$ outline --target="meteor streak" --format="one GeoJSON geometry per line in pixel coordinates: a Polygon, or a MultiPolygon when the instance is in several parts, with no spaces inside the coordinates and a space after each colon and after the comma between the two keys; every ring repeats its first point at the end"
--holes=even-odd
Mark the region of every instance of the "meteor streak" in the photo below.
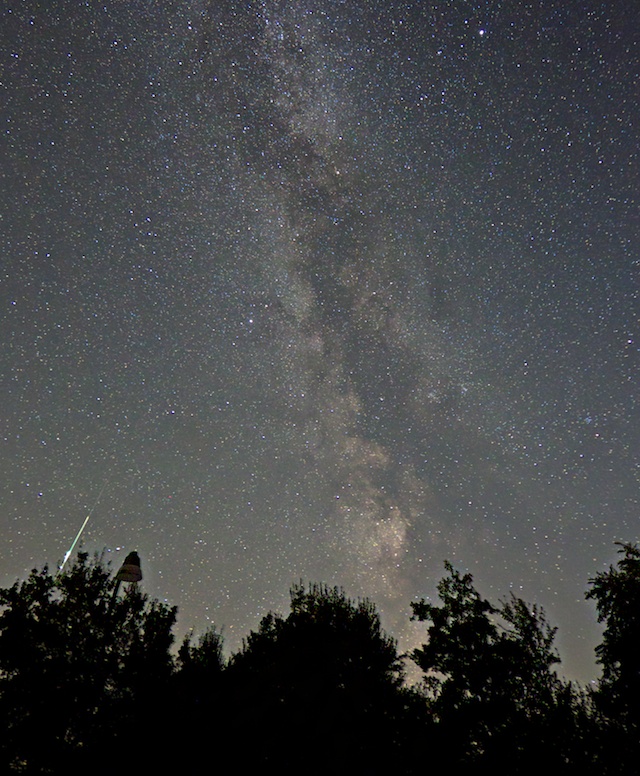
{"type": "Polygon", "coordinates": [[[63,560],[59,568],[58,573],[60,573],[63,569],[65,564],[72,553],[79,539],[99,501],[105,488],[107,483],[105,481],[94,503],[81,526],[63,560]]]}

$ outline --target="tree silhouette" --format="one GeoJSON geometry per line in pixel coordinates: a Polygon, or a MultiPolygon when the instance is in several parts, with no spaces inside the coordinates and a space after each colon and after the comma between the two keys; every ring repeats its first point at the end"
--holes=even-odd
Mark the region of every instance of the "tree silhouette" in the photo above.
{"type": "Polygon", "coordinates": [[[586,597],[595,601],[599,622],[605,623],[602,641],[596,648],[597,661],[602,667],[602,674],[594,694],[594,700],[603,723],[604,733],[602,759],[603,771],[624,774],[638,773],[640,749],[640,550],[636,544],[619,543],[621,557],[616,567],[610,566],[608,571],[599,573],[592,579],[586,597]]]}
{"type": "Polygon", "coordinates": [[[27,580],[0,591],[0,725],[4,733],[0,746],[0,766],[4,772],[43,773],[76,773],[90,765],[91,772],[100,773],[104,757],[103,746],[112,749],[145,732],[158,707],[159,694],[173,672],[170,651],[175,610],[150,600],[133,588],[118,600],[113,598],[113,583],[108,569],[100,558],[80,553],[71,567],[54,577],[46,568],[32,571],[27,580]]]}
{"type": "Polygon", "coordinates": [[[560,773],[571,772],[570,763],[578,737],[577,714],[582,698],[552,670],[559,659],[553,645],[555,629],[548,625],[543,610],[514,597],[496,607],[477,592],[471,574],[461,574],[446,561],[447,574],[438,585],[441,606],[421,601],[412,604],[415,619],[429,623],[427,643],[412,653],[413,658],[424,672],[429,707],[434,716],[439,733],[441,762],[466,767],[477,765],[506,767],[509,773],[527,773],[544,768],[560,773]]]}
{"type": "Polygon", "coordinates": [[[191,636],[185,637],[178,654],[177,666],[172,685],[172,738],[176,741],[174,763],[176,772],[201,773],[211,760],[211,741],[215,739],[218,756],[228,743],[222,733],[224,727],[228,722],[230,710],[228,706],[222,636],[211,627],[193,644],[191,636]]]}
{"type": "Polygon", "coordinates": [[[402,688],[402,668],[394,640],[383,632],[377,612],[369,601],[350,601],[341,590],[320,585],[298,585],[291,590],[291,611],[287,618],[271,613],[264,617],[257,631],[250,634],[241,651],[232,657],[228,670],[229,686],[233,704],[236,740],[250,736],[251,749],[244,748],[244,768],[271,764],[281,773],[381,773],[383,768],[398,766],[403,755],[402,724],[415,698],[402,688]]]}
{"type": "Polygon", "coordinates": [[[385,633],[374,605],[367,600],[351,601],[341,589],[318,585],[292,587],[289,614],[268,613],[230,660],[224,660],[222,636],[212,628],[199,638],[186,637],[174,658],[171,651],[176,610],[147,598],[132,585],[119,596],[109,568],[100,557],[82,554],[63,572],[53,576],[45,566],[0,592],[0,773],[47,774],[111,773],[115,755],[127,752],[126,766],[144,773],[170,770],[196,774],[212,769],[212,754],[242,772],[268,767],[282,774],[420,774],[428,768],[462,774],[498,768],[511,774],[638,774],[640,742],[640,548],[624,543],[617,565],[591,579],[587,598],[594,600],[604,632],[596,653],[603,672],[595,690],[588,695],[556,675],[555,633],[541,608],[513,596],[495,606],[476,590],[471,574],[460,574],[448,561],[438,587],[439,602],[413,602],[413,618],[427,623],[427,640],[410,654],[425,676],[420,689],[407,689],[395,640],[385,633]]]}

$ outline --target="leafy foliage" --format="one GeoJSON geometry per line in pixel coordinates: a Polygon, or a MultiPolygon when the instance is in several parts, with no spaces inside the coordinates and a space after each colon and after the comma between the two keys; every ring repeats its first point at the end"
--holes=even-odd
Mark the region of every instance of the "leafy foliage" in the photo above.
{"type": "Polygon", "coordinates": [[[88,753],[106,741],[125,740],[132,725],[139,724],[144,711],[153,706],[159,688],[172,674],[172,661],[169,651],[172,641],[171,629],[175,620],[175,610],[153,602],[133,588],[122,598],[113,599],[113,584],[108,569],[99,558],[89,559],[86,553],[80,553],[71,568],[53,577],[46,568],[32,571],[27,580],[0,591],[0,723],[5,732],[0,750],[4,770],[31,773],[62,772],[80,768],[88,753]]]}
{"type": "Polygon", "coordinates": [[[538,767],[554,767],[558,773],[568,759],[568,749],[575,738],[575,707],[580,705],[580,699],[570,686],[560,680],[552,669],[559,659],[553,645],[555,629],[548,625],[543,610],[514,597],[496,607],[477,592],[470,574],[461,575],[448,561],[445,565],[448,575],[437,585],[441,606],[422,601],[412,604],[414,619],[429,622],[427,643],[413,652],[412,657],[424,672],[429,705],[445,745],[442,751],[443,762],[454,756],[462,766],[480,763],[487,767],[509,762],[509,773],[529,772],[534,760],[538,767]]]}
{"type": "Polygon", "coordinates": [[[622,558],[607,571],[598,573],[590,582],[591,586],[585,597],[595,601],[599,621],[605,624],[602,641],[596,648],[597,661],[602,665],[602,674],[594,694],[595,704],[602,717],[604,761],[609,762],[615,757],[617,773],[636,773],[640,754],[640,615],[640,550],[636,544],[619,544],[622,558]]]}
{"type": "MultiPolygon", "coordinates": [[[[193,644],[191,636],[187,636],[181,645],[171,688],[171,738],[178,741],[181,749],[190,753],[189,757],[194,773],[203,772],[206,764],[210,761],[212,732],[217,736],[222,736],[222,729],[228,717],[228,710],[226,698],[227,688],[225,682],[225,661],[223,655],[223,637],[214,628],[210,628],[193,644]]],[[[176,752],[176,772],[184,770],[184,757],[182,752],[176,752]]]]}
{"type": "Polygon", "coordinates": [[[244,766],[277,763],[279,771],[292,772],[296,769],[314,773],[367,771],[367,767],[378,768],[400,756],[400,731],[402,717],[412,699],[402,688],[402,669],[395,642],[383,632],[377,612],[369,601],[350,601],[340,589],[317,585],[307,588],[300,584],[291,590],[291,612],[286,618],[272,612],[262,619],[258,631],[251,633],[240,652],[231,659],[229,677],[234,690],[235,712],[240,731],[250,729],[255,737],[256,750],[244,766]]]}
{"type": "Polygon", "coordinates": [[[495,606],[476,590],[471,574],[460,574],[448,561],[438,587],[439,602],[413,602],[413,618],[428,624],[426,642],[410,654],[425,676],[420,688],[405,687],[403,662],[394,639],[384,632],[375,606],[367,600],[351,601],[341,589],[319,585],[292,587],[289,614],[268,613],[235,654],[225,661],[222,636],[213,628],[197,639],[186,637],[174,658],[171,652],[176,610],[149,599],[132,586],[120,597],[107,564],[82,552],[66,571],[53,576],[45,566],[0,593],[0,773],[47,774],[111,773],[114,761],[103,754],[127,751],[127,767],[144,772],[173,770],[193,774],[210,770],[212,749],[241,773],[267,766],[281,774],[424,773],[427,758],[430,768],[459,774],[497,768],[512,774],[636,774],[640,751],[640,656],[640,548],[625,543],[618,564],[592,578],[587,596],[594,601],[605,632],[596,653],[603,672],[595,690],[588,694],[558,677],[555,632],[542,609],[513,596],[495,606]]]}
{"type": "Polygon", "coordinates": [[[598,621],[605,623],[602,643],[595,649],[598,661],[602,666],[602,677],[600,683],[601,701],[615,705],[617,713],[623,713],[637,723],[640,710],[640,678],[638,650],[640,643],[640,550],[636,545],[622,544],[619,551],[623,556],[615,567],[611,566],[608,571],[599,573],[590,581],[591,587],[585,597],[595,600],[598,614],[598,621]]]}

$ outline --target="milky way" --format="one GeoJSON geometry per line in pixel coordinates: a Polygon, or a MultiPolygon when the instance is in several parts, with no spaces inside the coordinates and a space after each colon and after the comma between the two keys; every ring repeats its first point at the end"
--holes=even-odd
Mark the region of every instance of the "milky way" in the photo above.
{"type": "Polygon", "coordinates": [[[445,559],[472,573],[481,592],[496,601],[512,592],[544,606],[558,633],[564,672],[585,681],[596,676],[592,650],[599,637],[592,607],[583,601],[589,578],[615,559],[614,541],[638,540],[638,172],[639,13],[630,2],[313,2],[35,2],[8,3],[3,19],[2,310],[1,582],[8,584],[34,566],[59,563],[91,507],[83,545],[119,562],[131,548],[142,554],[146,591],[179,606],[181,630],[221,627],[232,650],[270,607],[285,611],[289,586],[299,580],[323,581],[374,601],[404,648],[423,635],[409,623],[411,599],[433,594],[445,559]]]}

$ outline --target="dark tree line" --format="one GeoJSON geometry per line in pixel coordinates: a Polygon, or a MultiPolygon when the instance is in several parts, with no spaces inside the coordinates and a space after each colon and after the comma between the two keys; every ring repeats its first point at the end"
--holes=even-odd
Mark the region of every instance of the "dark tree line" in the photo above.
{"type": "Polygon", "coordinates": [[[587,597],[594,600],[604,633],[596,654],[602,668],[600,680],[588,691],[563,680],[556,671],[559,659],[553,644],[555,633],[540,608],[513,597],[496,606],[479,595],[469,574],[461,574],[447,562],[436,603],[412,603],[413,618],[425,623],[425,644],[408,655],[399,655],[395,640],[384,632],[373,603],[348,599],[340,589],[317,585],[293,587],[289,615],[267,614],[238,652],[225,659],[221,636],[213,629],[196,640],[187,637],[174,655],[172,648],[176,610],[150,599],[133,587],[115,596],[113,575],[100,558],[81,553],[70,568],[54,576],[46,568],[32,571],[27,580],[0,590],[0,773],[47,774],[112,773],[118,770],[202,774],[232,770],[241,774],[264,768],[282,774],[475,774],[487,769],[512,774],[639,774],[640,766],[640,549],[622,544],[617,565],[591,579],[587,597]],[[410,689],[404,681],[404,664],[411,658],[423,671],[423,683],[410,689]]]}

